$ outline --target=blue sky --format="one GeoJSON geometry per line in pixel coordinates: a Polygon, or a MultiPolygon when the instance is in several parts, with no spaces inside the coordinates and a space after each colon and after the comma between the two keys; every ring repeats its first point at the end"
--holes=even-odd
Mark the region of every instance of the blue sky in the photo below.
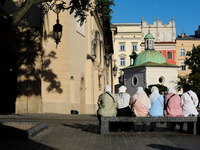
{"type": "Polygon", "coordinates": [[[172,15],[174,18],[176,29],[176,35],[180,34],[184,32],[187,35],[193,35],[195,34],[195,30],[197,30],[199,25],[200,25],[200,0],[147,0],[114,0],[115,4],[115,6],[110,7],[113,11],[111,23],[140,23],[141,21],[142,16],[144,17],[144,21],[146,21],[150,24],[152,24],[155,19],[156,21],[157,15],[159,18],[163,23],[164,24],[168,24],[168,22],[172,19],[172,15]]]}

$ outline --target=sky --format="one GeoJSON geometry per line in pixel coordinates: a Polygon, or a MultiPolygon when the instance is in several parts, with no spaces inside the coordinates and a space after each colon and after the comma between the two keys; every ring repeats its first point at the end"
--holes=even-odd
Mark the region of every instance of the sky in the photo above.
{"type": "Polygon", "coordinates": [[[156,20],[158,15],[160,21],[164,22],[162,23],[167,25],[169,21],[172,20],[172,16],[174,16],[175,25],[176,29],[176,35],[181,35],[179,34],[184,33],[187,35],[194,35],[196,30],[198,30],[198,26],[200,25],[200,0],[114,0],[115,6],[110,7],[113,11],[112,16],[111,23],[141,23],[142,15],[144,19],[144,21],[148,22],[148,24],[152,24],[156,20]]]}

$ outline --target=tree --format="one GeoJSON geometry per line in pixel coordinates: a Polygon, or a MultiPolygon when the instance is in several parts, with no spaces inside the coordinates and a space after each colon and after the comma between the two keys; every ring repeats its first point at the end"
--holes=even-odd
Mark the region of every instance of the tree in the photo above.
{"type": "MultiPolygon", "coordinates": [[[[91,2],[91,0],[71,0],[68,7],[64,8],[65,9],[69,10],[69,13],[72,14],[73,12],[75,13],[74,18],[78,17],[80,18],[79,20],[81,24],[86,20],[87,12],[90,10],[94,10],[98,12],[100,16],[100,18],[105,20],[108,19],[110,20],[111,18],[111,13],[114,12],[110,8],[111,5],[114,5],[114,0],[96,0],[96,4],[94,6],[91,2]]],[[[52,0],[26,0],[14,14],[9,18],[5,19],[5,21],[0,24],[0,29],[5,29],[6,27],[15,26],[27,12],[32,6],[39,3],[48,2],[52,2],[52,0]]],[[[5,0],[0,0],[0,4],[3,6],[5,4],[5,0]]]]}
{"type": "Polygon", "coordinates": [[[198,98],[200,95],[199,91],[200,87],[200,46],[199,44],[196,48],[194,45],[192,50],[187,52],[186,54],[187,58],[186,56],[184,63],[189,67],[187,68],[191,70],[191,73],[189,74],[187,82],[192,86],[192,89],[196,94],[197,92],[198,98]]]}

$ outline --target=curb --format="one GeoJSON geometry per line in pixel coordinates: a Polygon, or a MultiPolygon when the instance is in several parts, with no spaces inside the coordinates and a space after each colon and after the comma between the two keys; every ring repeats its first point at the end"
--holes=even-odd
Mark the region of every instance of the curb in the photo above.
{"type": "Polygon", "coordinates": [[[27,138],[32,138],[33,137],[44,130],[48,128],[48,124],[47,123],[43,123],[41,124],[40,124],[32,128],[27,131],[27,138]]]}

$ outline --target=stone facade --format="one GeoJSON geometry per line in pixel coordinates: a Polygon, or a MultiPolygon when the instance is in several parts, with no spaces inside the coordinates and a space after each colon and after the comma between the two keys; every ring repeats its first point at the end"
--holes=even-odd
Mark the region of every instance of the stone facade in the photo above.
{"type": "MultiPolygon", "coordinates": [[[[61,42],[57,46],[53,38],[53,25],[56,24],[57,15],[53,11],[49,11],[45,16],[41,14],[35,18],[33,16],[40,12],[40,4],[36,8],[32,8],[29,12],[17,26],[18,34],[16,34],[18,47],[16,51],[20,54],[17,61],[18,66],[17,81],[17,94],[15,104],[15,113],[49,113],[70,114],[72,110],[76,110],[81,114],[95,114],[98,106],[97,105],[98,96],[103,92],[105,85],[110,85],[114,92],[112,67],[113,67],[112,61],[108,61],[110,66],[106,65],[105,54],[110,55],[111,59],[113,54],[112,43],[112,34],[109,21],[100,21],[98,14],[93,11],[88,12],[87,19],[81,27],[72,13],[70,16],[68,9],[59,13],[59,22],[63,27],[61,42]],[[32,21],[32,16],[36,20],[32,21]]],[[[6,3],[4,10],[10,9],[6,3]]],[[[66,0],[66,5],[69,5],[70,0],[66,0]]],[[[112,31],[114,35],[116,32],[112,31]]]]}

